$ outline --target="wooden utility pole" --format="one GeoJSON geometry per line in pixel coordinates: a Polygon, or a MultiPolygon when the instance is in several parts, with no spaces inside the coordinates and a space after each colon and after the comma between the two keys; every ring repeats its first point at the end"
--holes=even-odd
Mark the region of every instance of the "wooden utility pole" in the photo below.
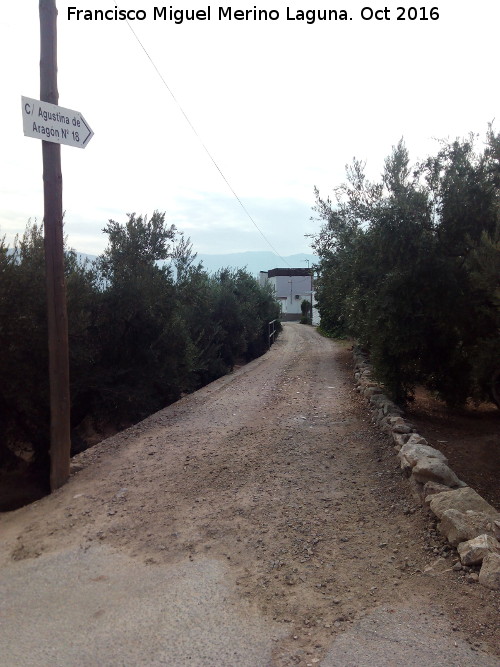
{"type": "MultiPolygon", "coordinates": [[[[50,397],[50,457],[51,461],[50,478],[50,486],[52,491],[60,487],[68,480],[70,460],[70,409],[68,331],[64,266],[61,148],[60,143],[42,142],[44,197],[44,234],[48,319],[50,397]]],[[[40,34],[40,100],[58,105],[57,72],[57,10],[55,0],[39,0],[40,34]]]]}

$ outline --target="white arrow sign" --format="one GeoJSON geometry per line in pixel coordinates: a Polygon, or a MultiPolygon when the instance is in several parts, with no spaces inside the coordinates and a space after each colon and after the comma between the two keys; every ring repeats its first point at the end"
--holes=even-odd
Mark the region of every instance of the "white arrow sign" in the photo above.
{"type": "Polygon", "coordinates": [[[64,144],[84,149],[94,134],[80,112],[75,111],[52,104],[22,96],[23,131],[25,136],[31,137],[55,143],[64,144]]]}

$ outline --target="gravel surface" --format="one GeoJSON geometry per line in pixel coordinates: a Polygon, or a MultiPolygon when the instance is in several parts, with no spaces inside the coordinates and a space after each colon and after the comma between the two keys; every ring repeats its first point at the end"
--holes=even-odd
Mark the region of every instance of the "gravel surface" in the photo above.
{"type": "Polygon", "coordinates": [[[74,461],[82,467],[62,489],[30,506],[2,515],[0,557],[0,663],[7,665],[207,665],[332,666],[449,665],[493,667],[500,664],[500,595],[475,584],[471,572],[453,570],[456,555],[438,535],[433,518],[412,496],[390,443],[371,425],[366,405],[353,390],[352,357],[346,346],[321,337],[313,328],[290,323],[268,354],[79,455],[74,461]]]}

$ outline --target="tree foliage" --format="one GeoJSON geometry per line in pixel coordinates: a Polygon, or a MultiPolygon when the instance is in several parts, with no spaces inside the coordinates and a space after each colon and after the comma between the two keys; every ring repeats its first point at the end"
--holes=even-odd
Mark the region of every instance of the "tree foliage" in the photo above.
{"type": "MultiPolygon", "coordinates": [[[[133,423],[176,400],[185,392],[190,392],[230,371],[236,363],[252,359],[267,350],[267,323],[278,316],[278,307],[272,294],[244,270],[224,270],[210,276],[196,260],[190,241],[174,227],[166,224],[164,213],[155,211],[151,217],[129,214],[124,224],[110,220],[103,231],[107,234],[108,244],[103,254],[93,263],[82,263],[71,249],[65,252],[70,353],[71,421],[75,437],[80,424],[89,422],[117,427],[133,423]]],[[[27,446],[34,450],[36,467],[47,466],[49,444],[48,359],[43,240],[43,226],[30,223],[11,250],[0,240],[0,372],[4,381],[0,387],[0,465],[6,468],[16,466],[18,449],[27,446]]]]}
{"type": "Polygon", "coordinates": [[[426,385],[451,405],[459,405],[469,397],[485,401],[493,370],[499,366],[499,287],[500,139],[490,130],[486,148],[477,152],[473,138],[442,143],[438,153],[415,166],[411,165],[405,145],[401,140],[386,160],[380,182],[370,183],[365,176],[363,165],[356,160],[348,170],[346,182],[334,191],[334,201],[321,198],[317,190],[315,211],[322,224],[313,246],[320,258],[317,296],[322,328],[331,333],[352,335],[369,351],[377,373],[394,398],[402,402],[411,398],[417,384],[426,385]]]}

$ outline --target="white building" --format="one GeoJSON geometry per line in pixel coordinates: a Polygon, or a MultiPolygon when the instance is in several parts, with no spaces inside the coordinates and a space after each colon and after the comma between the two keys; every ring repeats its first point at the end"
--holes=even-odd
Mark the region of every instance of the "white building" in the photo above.
{"type": "MultiPolygon", "coordinates": [[[[301,309],[301,304],[304,299],[314,303],[314,294],[312,270],[307,268],[277,268],[267,271],[260,271],[259,280],[261,285],[269,284],[274,288],[275,296],[281,307],[281,319],[291,321],[296,321],[300,320],[302,314],[301,309]]],[[[316,324],[315,319],[316,309],[313,309],[313,323],[316,324]]]]}

